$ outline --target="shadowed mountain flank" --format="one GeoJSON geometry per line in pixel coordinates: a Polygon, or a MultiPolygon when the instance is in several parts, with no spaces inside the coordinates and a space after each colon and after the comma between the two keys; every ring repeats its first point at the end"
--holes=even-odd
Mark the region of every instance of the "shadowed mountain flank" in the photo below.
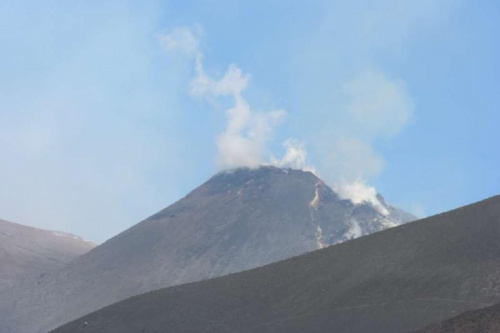
{"type": "Polygon", "coordinates": [[[176,203],[111,239],[58,271],[24,283],[9,291],[0,305],[0,314],[5,331],[26,332],[43,332],[110,304],[149,291],[183,283],[206,279],[253,268],[295,256],[410,221],[413,217],[383,203],[389,214],[382,214],[370,204],[354,205],[350,200],[343,200],[311,172],[269,167],[262,167],[254,170],[242,169],[219,173],[176,203]]]}
{"type": "Polygon", "coordinates": [[[53,333],[96,332],[119,333],[138,332],[225,332],[238,333],[257,332],[262,333],[297,332],[395,332],[412,332],[429,324],[468,311],[500,302],[500,197],[495,197],[475,204],[283,261],[248,271],[213,279],[160,290],[134,297],[100,310],[57,329],[53,333]]]}

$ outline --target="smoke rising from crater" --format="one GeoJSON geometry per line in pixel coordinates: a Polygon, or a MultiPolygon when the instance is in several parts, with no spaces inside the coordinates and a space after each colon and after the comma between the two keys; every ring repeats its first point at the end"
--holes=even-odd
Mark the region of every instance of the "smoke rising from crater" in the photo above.
{"type": "Polygon", "coordinates": [[[179,50],[188,56],[194,58],[196,76],[191,80],[189,92],[193,97],[199,97],[215,103],[219,97],[228,97],[232,98],[232,105],[225,110],[226,120],[226,127],[223,133],[217,135],[216,144],[218,149],[217,164],[223,169],[228,169],[240,167],[246,167],[255,168],[261,165],[268,164],[301,168],[305,166],[305,148],[296,139],[289,139],[284,144],[287,150],[283,159],[279,160],[270,154],[267,146],[273,135],[274,128],[288,115],[285,110],[279,109],[262,112],[253,110],[243,95],[249,84],[250,76],[246,74],[235,64],[230,64],[224,75],[217,79],[210,77],[205,71],[203,63],[203,54],[199,49],[199,40],[188,27],[179,27],[164,35],[160,36],[160,41],[166,50],[179,50]]]}
{"type": "MultiPolygon", "coordinates": [[[[339,102],[332,111],[344,115],[337,124],[332,124],[330,134],[324,138],[322,147],[318,149],[321,157],[319,174],[335,188],[341,197],[349,199],[356,204],[368,202],[378,209],[381,214],[387,215],[387,211],[377,198],[377,191],[365,182],[379,175],[384,169],[385,161],[373,146],[376,140],[395,136],[408,124],[413,111],[413,103],[406,90],[404,82],[397,78],[391,78],[378,69],[369,68],[343,83],[337,93],[339,102]]],[[[231,97],[231,106],[225,110],[226,122],[225,130],[216,137],[216,144],[218,149],[217,164],[223,169],[242,167],[256,168],[261,165],[274,165],[280,167],[288,167],[316,172],[316,168],[308,164],[305,145],[292,137],[283,143],[285,152],[282,158],[277,158],[270,152],[268,147],[276,127],[287,115],[286,111],[280,109],[261,112],[253,110],[243,95],[249,85],[250,76],[242,71],[236,64],[230,64],[226,72],[220,78],[212,78],[205,71],[199,38],[187,27],[179,27],[160,37],[162,44],[167,51],[179,50],[195,62],[195,77],[191,80],[189,91],[191,95],[216,104],[220,98],[231,97]]]]}

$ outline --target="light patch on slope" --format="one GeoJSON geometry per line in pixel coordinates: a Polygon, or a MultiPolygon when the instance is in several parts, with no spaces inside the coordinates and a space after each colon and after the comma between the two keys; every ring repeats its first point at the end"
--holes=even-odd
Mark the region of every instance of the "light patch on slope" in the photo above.
{"type": "Polygon", "coordinates": [[[315,195],[313,199],[309,204],[309,206],[315,209],[317,209],[319,205],[319,192],[318,185],[317,183],[315,191],[315,195]]]}
{"type": "Polygon", "coordinates": [[[385,219],[380,219],[379,222],[384,228],[390,228],[395,227],[400,225],[400,223],[399,222],[392,219],[388,219],[384,218],[385,219]]]}
{"type": "Polygon", "coordinates": [[[51,231],[52,234],[59,237],[71,238],[76,240],[83,241],[83,239],[75,235],[68,233],[57,231],[51,231]]]}
{"type": "Polygon", "coordinates": [[[67,238],[75,240],[89,244],[94,247],[98,245],[98,244],[91,241],[88,241],[80,237],[73,234],[59,231],[50,231],[51,234],[58,237],[67,238]]]}
{"type": "Polygon", "coordinates": [[[326,247],[327,245],[324,243],[323,238],[323,233],[322,228],[318,225],[316,225],[316,244],[318,249],[322,249],[326,247]]]}
{"type": "Polygon", "coordinates": [[[319,206],[320,202],[319,193],[319,187],[321,184],[321,182],[317,182],[315,186],[315,193],[314,197],[309,203],[309,209],[311,221],[313,225],[314,227],[315,225],[316,239],[316,248],[319,249],[325,248],[327,245],[323,240],[323,231],[320,225],[315,222],[315,220],[313,212],[317,210],[319,206]]]}

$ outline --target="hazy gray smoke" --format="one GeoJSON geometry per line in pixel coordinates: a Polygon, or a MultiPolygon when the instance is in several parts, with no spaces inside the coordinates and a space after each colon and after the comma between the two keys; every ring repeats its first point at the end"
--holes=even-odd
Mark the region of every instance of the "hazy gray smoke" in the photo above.
{"type": "Polygon", "coordinates": [[[284,142],[283,145],[286,149],[284,156],[280,159],[278,159],[273,156],[271,156],[270,164],[279,167],[287,167],[295,169],[301,169],[306,171],[310,171],[316,173],[315,167],[307,164],[307,151],[304,144],[292,138],[290,138],[284,142]]]}
{"type": "Polygon", "coordinates": [[[340,106],[345,115],[341,122],[336,125],[331,136],[331,143],[327,146],[328,154],[325,156],[321,171],[324,178],[335,187],[339,195],[356,203],[369,202],[383,214],[388,214],[376,197],[377,191],[366,184],[368,180],[379,175],[383,171],[385,163],[384,159],[375,149],[373,144],[377,139],[395,136],[406,126],[411,117],[413,110],[413,103],[407,92],[403,81],[398,79],[390,78],[378,70],[371,69],[361,73],[357,76],[343,84],[339,97],[341,101],[340,106]]]}

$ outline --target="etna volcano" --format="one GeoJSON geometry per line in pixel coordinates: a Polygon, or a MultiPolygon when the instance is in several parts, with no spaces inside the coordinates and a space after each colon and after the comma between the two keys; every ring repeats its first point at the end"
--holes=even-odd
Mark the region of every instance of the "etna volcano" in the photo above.
{"type": "Polygon", "coordinates": [[[357,205],[342,199],[320,179],[310,172],[272,167],[263,167],[256,169],[243,169],[221,172],[174,204],[113,238],[60,269],[19,284],[2,296],[1,312],[3,331],[28,332],[45,332],[64,323],[108,305],[145,292],[179,284],[202,280],[250,269],[322,248],[410,221],[414,217],[386,204],[379,195],[383,210],[366,203],[357,205]]]}

